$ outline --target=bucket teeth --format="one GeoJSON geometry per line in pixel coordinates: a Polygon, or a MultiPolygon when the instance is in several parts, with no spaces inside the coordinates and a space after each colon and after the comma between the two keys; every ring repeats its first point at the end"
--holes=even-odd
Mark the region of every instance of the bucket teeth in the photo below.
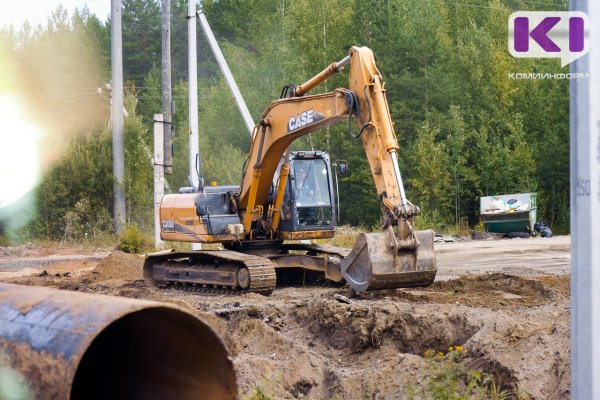
{"type": "Polygon", "coordinates": [[[355,245],[347,257],[341,261],[342,274],[351,287],[358,292],[376,289],[389,289],[407,287],[428,286],[434,281],[437,270],[433,248],[433,230],[415,231],[418,245],[415,249],[399,249],[391,243],[388,233],[362,233],[358,235],[355,245]]]}

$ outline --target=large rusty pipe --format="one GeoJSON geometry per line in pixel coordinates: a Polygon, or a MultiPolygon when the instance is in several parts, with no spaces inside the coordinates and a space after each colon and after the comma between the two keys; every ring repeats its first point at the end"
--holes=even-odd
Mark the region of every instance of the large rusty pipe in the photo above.
{"type": "Polygon", "coordinates": [[[57,399],[237,399],[237,385],[232,363],[221,340],[207,324],[181,308],[156,302],[0,283],[0,398],[57,399]]]}

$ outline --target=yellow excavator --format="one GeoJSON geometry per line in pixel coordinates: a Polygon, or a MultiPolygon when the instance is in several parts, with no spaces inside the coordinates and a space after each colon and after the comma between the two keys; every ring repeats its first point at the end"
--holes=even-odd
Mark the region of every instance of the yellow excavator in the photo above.
{"type": "Polygon", "coordinates": [[[406,198],[398,164],[398,146],[386,98],[383,79],[375,64],[373,52],[365,47],[352,47],[347,57],[330,65],[324,70],[300,86],[286,86],[280,99],[273,102],[264,112],[253,130],[251,148],[243,168],[241,185],[237,186],[201,186],[163,196],[160,209],[161,238],[166,241],[201,243],[221,243],[224,250],[197,250],[186,252],[164,251],[148,255],[144,267],[144,279],[152,287],[173,287],[188,291],[248,292],[271,293],[278,282],[289,282],[347,284],[358,293],[366,290],[426,286],[434,281],[436,269],[432,230],[417,231],[413,229],[414,218],[421,211],[406,198]],[[362,142],[383,212],[381,233],[360,233],[352,250],[310,243],[307,239],[332,238],[335,233],[336,217],[330,159],[325,151],[290,151],[294,140],[333,124],[353,118],[359,126],[356,135],[362,142]],[[341,88],[329,93],[305,95],[311,90],[349,64],[349,89],[341,88]]]}

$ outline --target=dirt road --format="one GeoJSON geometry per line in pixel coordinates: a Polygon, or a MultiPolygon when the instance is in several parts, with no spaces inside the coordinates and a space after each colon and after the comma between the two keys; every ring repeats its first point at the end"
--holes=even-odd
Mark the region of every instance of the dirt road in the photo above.
{"type": "Polygon", "coordinates": [[[558,236],[553,238],[506,239],[502,240],[468,241],[448,243],[443,242],[435,244],[435,248],[439,271],[436,280],[443,280],[467,274],[478,274],[492,272],[497,272],[515,274],[522,276],[545,274],[568,274],[570,270],[570,236],[558,236]]]}
{"type": "Polygon", "coordinates": [[[364,294],[353,298],[351,305],[334,300],[334,294],[348,294],[344,288],[288,287],[278,289],[269,297],[253,294],[240,296],[202,295],[172,291],[157,292],[146,287],[141,278],[142,257],[115,252],[108,256],[101,252],[84,253],[57,251],[62,256],[87,257],[83,260],[66,257],[49,265],[38,265],[30,259],[41,257],[35,251],[44,252],[44,258],[53,254],[52,249],[35,249],[19,253],[19,248],[0,249],[0,280],[31,285],[55,286],[59,288],[173,302],[200,314],[223,336],[235,362],[242,398],[259,391],[273,398],[404,399],[408,391],[425,382],[424,377],[431,362],[423,356],[428,349],[446,353],[451,345],[466,348],[466,357],[459,362],[471,369],[480,369],[493,375],[497,384],[515,397],[527,395],[535,399],[561,399],[569,397],[569,336],[570,300],[569,287],[570,237],[435,243],[439,272],[435,283],[430,288],[389,290],[364,294]]]}

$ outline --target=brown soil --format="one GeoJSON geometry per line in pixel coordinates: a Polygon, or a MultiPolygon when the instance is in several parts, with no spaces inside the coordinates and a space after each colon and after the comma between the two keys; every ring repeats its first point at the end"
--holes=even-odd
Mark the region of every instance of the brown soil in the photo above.
{"type": "Polygon", "coordinates": [[[134,255],[121,252],[114,252],[99,262],[89,275],[92,282],[101,282],[112,287],[117,287],[129,282],[143,280],[142,267],[144,259],[143,256],[134,255]]]}
{"type": "MultiPolygon", "coordinates": [[[[483,275],[469,276],[464,276],[453,280],[436,282],[429,287],[417,290],[406,290],[393,293],[391,298],[401,298],[406,300],[424,303],[426,302],[463,304],[472,307],[488,308],[496,310],[508,307],[531,307],[544,305],[559,301],[568,301],[570,294],[570,281],[568,275],[554,276],[537,276],[533,279],[502,273],[488,273],[483,275]]],[[[386,294],[374,294],[374,298],[386,294]]]]}
{"type": "Polygon", "coordinates": [[[89,262],[67,272],[38,271],[33,275],[3,277],[3,281],[171,302],[195,311],[221,334],[234,360],[242,399],[258,388],[272,398],[403,399],[407,387],[421,382],[426,361],[423,355],[429,349],[445,352],[449,346],[463,346],[468,350],[464,365],[491,373],[497,384],[514,395],[527,394],[534,399],[561,399],[569,397],[569,336],[570,300],[568,266],[569,239],[564,237],[545,242],[536,239],[436,244],[440,280],[427,288],[387,290],[354,296],[350,305],[334,300],[334,294],[349,295],[345,288],[288,287],[277,289],[269,298],[254,293],[240,296],[194,294],[168,290],[160,292],[146,287],[141,274],[143,257],[114,252],[95,264],[89,262]]]}
{"type": "MultiPolygon", "coordinates": [[[[76,363],[45,351],[37,351],[25,343],[21,343],[0,339],[0,374],[5,374],[10,380],[11,388],[7,391],[4,387],[1,394],[7,394],[13,398],[31,399],[40,397],[55,399],[65,398],[64,393],[70,393],[70,379],[75,372],[76,363]],[[19,359],[19,370],[15,369],[14,360],[19,359]]],[[[4,379],[2,383],[7,384],[9,380],[4,379]]]]}

